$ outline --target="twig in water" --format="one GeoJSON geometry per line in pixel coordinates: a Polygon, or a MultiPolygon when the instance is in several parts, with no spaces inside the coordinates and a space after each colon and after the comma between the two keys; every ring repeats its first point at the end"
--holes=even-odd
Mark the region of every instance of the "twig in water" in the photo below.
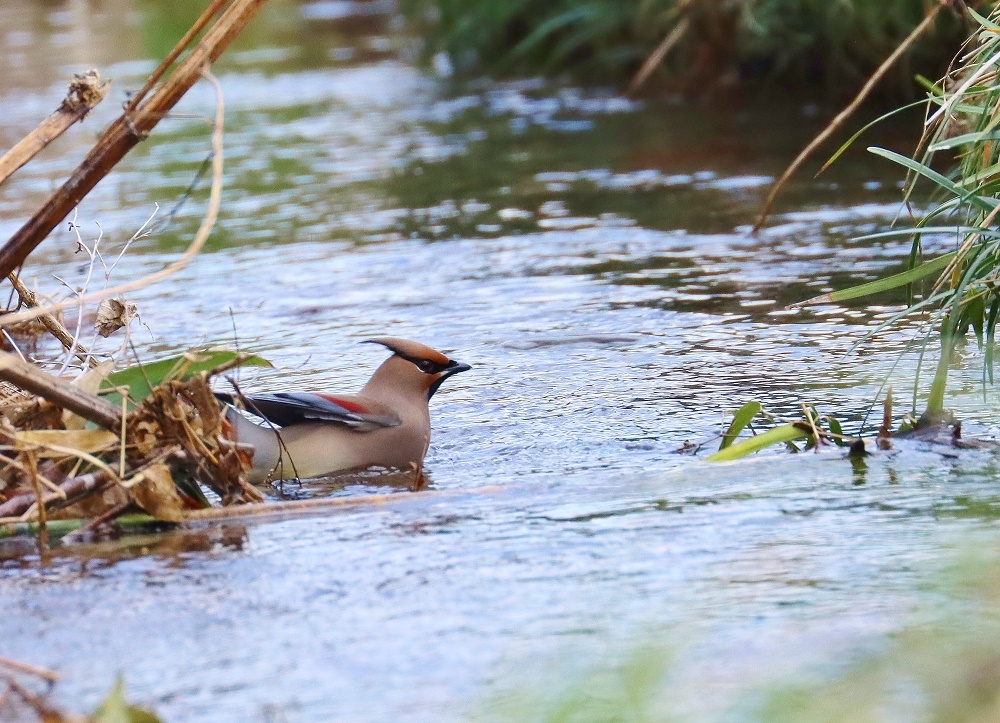
{"type": "Polygon", "coordinates": [[[59,675],[49,669],[0,656],[0,667],[4,667],[13,671],[41,678],[50,683],[54,683],[61,679],[59,675]]]}
{"type": "MultiPolygon", "coordinates": [[[[44,312],[37,317],[49,332],[68,350],[73,346],[73,338],[65,327],[50,313],[44,312]]],[[[20,299],[21,304],[29,308],[38,308],[39,304],[35,293],[26,287],[16,274],[11,274],[8,278],[11,282],[20,299]]],[[[77,343],[76,356],[83,361],[93,367],[98,363],[86,348],[77,343]]]]}

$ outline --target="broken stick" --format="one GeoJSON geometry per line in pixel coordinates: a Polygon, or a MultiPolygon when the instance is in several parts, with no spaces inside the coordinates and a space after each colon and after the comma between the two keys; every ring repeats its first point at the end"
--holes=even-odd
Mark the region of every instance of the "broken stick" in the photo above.
{"type": "Polygon", "coordinates": [[[102,82],[98,71],[93,69],[82,73],[76,74],[68,87],[68,93],[59,108],[23,139],[0,158],[0,186],[4,183],[11,175],[28,162],[43,149],[75,123],[81,120],[99,103],[105,98],[110,88],[110,82],[102,82]]]}
{"type": "Polygon", "coordinates": [[[42,397],[52,403],[112,431],[119,432],[122,422],[122,410],[115,405],[97,396],[84,391],[22,360],[14,354],[0,353],[0,380],[7,381],[24,390],[42,397]]]}

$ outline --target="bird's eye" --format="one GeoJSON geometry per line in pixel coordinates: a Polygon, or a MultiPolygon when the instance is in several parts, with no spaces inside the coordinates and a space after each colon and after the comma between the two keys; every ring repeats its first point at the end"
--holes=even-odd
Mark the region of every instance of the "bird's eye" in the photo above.
{"type": "Polygon", "coordinates": [[[421,371],[425,373],[429,373],[433,372],[435,368],[435,365],[431,360],[421,360],[415,364],[421,371]]]}

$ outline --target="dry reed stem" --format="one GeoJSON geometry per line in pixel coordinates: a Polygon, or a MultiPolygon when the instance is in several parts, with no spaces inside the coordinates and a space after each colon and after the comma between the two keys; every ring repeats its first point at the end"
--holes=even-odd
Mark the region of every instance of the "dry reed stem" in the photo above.
{"type": "Polygon", "coordinates": [[[626,94],[633,95],[642,87],[654,71],[669,53],[683,37],[690,27],[690,19],[684,16],[674,27],[671,31],[645,61],[628,86],[626,94]]]}
{"type": "Polygon", "coordinates": [[[208,208],[194,239],[184,253],[177,261],[161,270],[143,278],[114,287],[68,299],[43,307],[7,315],[0,317],[0,327],[12,324],[19,323],[74,306],[113,297],[157,283],[171,276],[186,267],[201,251],[217,219],[221,204],[221,196],[223,165],[223,150],[224,104],[221,86],[206,66],[202,70],[202,75],[212,83],[216,93],[217,104],[212,138],[213,158],[213,175],[208,208]]]}
{"type": "Polygon", "coordinates": [[[47,512],[43,498],[42,486],[38,478],[37,467],[37,454],[33,451],[28,451],[25,455],[27,459],[31,482],[35,492],[37,502],[36,502],[38,513],[38,545],[41,550],[47,548],[49,540],[47,526],[47,512]]]}
{"type": "Polygon", "coordinates": [[[0,250],[0,277],[5,277],[18,268],[37,246],[126,154],[147,136],[201,76],[203,68],[217,59],[267,0],[234,0],[147,101],[119,117],[108,129],[67,181],[49,199],[46,203],[0,250]]]}
{"type": "Polygon", "coordinates": [[[769,215],[777,197],[787,182],[816,149],[829,139],[863,103],[889,70],[910,47],[932,24],[938,14],[950,0],[941,0],[928,11],[923,20],[897,47],[876,70],[851,102],[805,147],[785,170],[779,179],[772,187],[751,233],[756,233],[761,230],[769,215]]]}
{"type": "Polygon", "coordinates": [[[44,679],[48,682],[55,683],[60,679],[60,675],[49,669],[0,656],[0,666],[16,672],[22,673],[44,679]]]}
{"type": "MultiPolygon", "coordinates": [[[[185,511],[184,516],[185,522],[204,522],[230,520],[243,517],[257,517],[271,515],[279,516],[309,513],[326,509],[386,504],[392,502],[411,501],[416,497],[431,497],[438,498],[452,495],[446,492],[424,490],[405,494],[395,493],[362,496],[358,497],[329,497],[316,499],[253,503],[223,507],[215,507],[197,510],[185,511]]],[[[502,486],[496,485],[470,490],[455,490],[453,494],[486,494],[506,489],[502,486]]]]}
{"type": "Polygon", "coordinates": [[[97,70],[91,70],[84,73],[76,74],[68,87],[68,92],[60,107],[0,158],[0,185],[76,122],[80,121],[99,103],[105,98],[110,88],[110,82],[102,83],[97,70]]]}
{"type": "Polygon", "coordinates": [[[194,25],[190,28],[151,75],[141,89],[131,96],[125,108],[126,113],[134,111],[138,105],[161,78],[166,71],[186,49],[193,39],[209,22],[229,0],[214,0],[196,21],[194,25]]]}

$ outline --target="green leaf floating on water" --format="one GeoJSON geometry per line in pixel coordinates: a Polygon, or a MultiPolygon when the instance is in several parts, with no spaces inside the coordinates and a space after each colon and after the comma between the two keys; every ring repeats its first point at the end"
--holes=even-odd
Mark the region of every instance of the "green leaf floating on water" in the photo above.
{"type": "Polygon", "coordinates": [[[724,450],[730,446],[748,425],[762,410],[762,405],[756,401],[752,401],[745,404],[735,413],[732,421],[722,439],[720,447],[720,451],[724,450]]]}
{"type": "Polygon", "coordinates": [[[736,460],[770,446],[807,438],[809,433],[791,424],[786,424],[732,445],[708,457],[706,461],[715,462],[736,460]]]}
{"type": "MultiPolygon", "coordinates": [[[[198,350],[144,364],[140,363],[112,373],[103,384],[99,393],[112,403],[121,406],[122,398],[115,388],[128,387],[128,395],[130,403],[136,403],[146,398],[154,387],[166,381],[185,380],[198,373],[211,370],[236,360],[241,354],[228,350],[198,350]]],[[[240,366],[272,367],[271,363],[259,356],[246,354],[240,366]]]]}

